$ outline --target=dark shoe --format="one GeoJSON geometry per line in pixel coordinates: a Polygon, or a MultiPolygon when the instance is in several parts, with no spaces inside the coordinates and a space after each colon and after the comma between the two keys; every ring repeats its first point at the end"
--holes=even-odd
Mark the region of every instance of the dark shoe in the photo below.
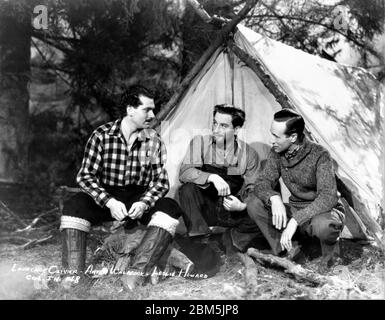
{"type": "Polygon", "coordinates": [[[304,254],[302,250],[301,251],[301,247],[297,242],[293,242],[292,248],[291,250],[287,252],[287,258],[290,260],[294,262],[299,262],[303,260],[304,258],[304,254]]]}
{"type": "Polygon", "coordinates": [[[171,234],[167,231],[161,228],[153,226],[149,226],[141,242],[135,251],[135,254],[132,265],[128,270],[127,274],[123,275],[121,279],[125,288],[129,290],[133,290],[138,285],[142,283],[146,277],[151,275],[155,266],[166,250],[172,240],[171,234]]]}
{"type": "Polygon", "coordinates": [[[237,228],[231,228],[230,230],[230,234],[233,246],[237,248],[240,252],[246,252],[246,251],[251,245],[252,241],[256,238],[256,234],[254,233],[239,232],[237,228]]]}
{"type": "Polygon", "coordinates": [[[325,273],[331,269],[334,265],[341,262],[340,253],[340,244],[338,240],[336,243],[332,244],[321,243],[322,256],[321,261],[319,267],[319,272],[321,273],[325,273]]]}
{"type": "Polygon", "coordinates": [[[301,244],[300,246],[297,241],[293,241],[291,250],[287,251],[286,250],[282,251],[277,255],[280,257],[285,258],[293,262],[298,263],[303,263],[305,259],[305,256],[301,248],[301,244]]]}

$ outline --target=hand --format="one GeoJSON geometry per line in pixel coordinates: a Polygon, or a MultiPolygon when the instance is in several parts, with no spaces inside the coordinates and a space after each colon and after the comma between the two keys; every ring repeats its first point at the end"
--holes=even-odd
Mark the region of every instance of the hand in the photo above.
{"type": "Polygon", "coordinates": [[[224,208],[229,211],[242,211],[246,209],[246,204],[242,202],[236,197],[232,195],[231,195],[224,198],[223,203],[224,208]]]}
{"type": "Polygon", "coordinates": [[[128,216],[132,219],[140,219],[146,210],[148,206],[144,202],[140,201],[133,203],[128,213],[128,216]]]}
{"type": "Polygon", "coordinates": [[[277,196],[272,196],[270,199],[272,206],[272,222],[275,227],[279,230],[286,227],[287,221],[287,216],[285,207],[282,200],[280,196],[276,195],[277,196]]]}
{"type": "Polygon", "coordinates": [[[226,181],[218,175],[216,174],[210,174],[207,181],[213,183],[218,192],[218,195],[221,196],[225,196],[230,195],[231,191],[230,192],[230,188],[226,181]]]}
{"type": "Polygon", "coordinates": [[[288,251],[290,251],[292,247],[292,242],[291,240],[293,236],[297,229],[298,224],[295,219],[291,218],[286,228],[282,233],[280,241],[280,243],[283,251],[285,249],[288,251]]]}
{"type": "Polygon", "coordinates": [[[127,210],[124,204],[124,203],[121,202],[113,198],[112,198],[106,203],[106,207],[107,207],[110,209],[111,215],[113,218],[119,221],[123,220],[127,215],[127,210]]]}

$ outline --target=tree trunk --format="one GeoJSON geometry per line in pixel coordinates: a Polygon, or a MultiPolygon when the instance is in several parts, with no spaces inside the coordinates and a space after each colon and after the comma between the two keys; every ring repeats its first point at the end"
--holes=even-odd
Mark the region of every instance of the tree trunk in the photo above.
{"type": "Polygon", "coordinates": [[[30,52],[31,30],[31,23],[29,15],[25,15],[14,11],[10,4],[9,7],[4,5],[0,9],[0,182],[22,182],[25,171],[27,167],[28,148],[29,110],[29,97],[28,86],[30,79],[30,52]]]}

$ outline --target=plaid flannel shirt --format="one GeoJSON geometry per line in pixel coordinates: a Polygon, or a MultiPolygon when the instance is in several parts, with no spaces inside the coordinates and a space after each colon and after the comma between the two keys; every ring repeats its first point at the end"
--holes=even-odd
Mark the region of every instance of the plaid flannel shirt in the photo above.
{"type": "Polygon", "coordinates": [[[76,180],[80,187],[88,194],[92,197],[99,206],[103,207],[112,197],[102,185],[115,186],[125,186],[133,184],[147,187],[147,189],[140,199],[151,208],[157,200],[165,195],[169,189],[169,182],[167,172],[164,166],[166,159],[166,148],[159,135],[152,129],[142,129],[129,151],[121,130],[121,118],[115,121],[107,123],[97,128],[93,133],[86,144],[84,156],[81,167],[77,175],[76,180]]]}

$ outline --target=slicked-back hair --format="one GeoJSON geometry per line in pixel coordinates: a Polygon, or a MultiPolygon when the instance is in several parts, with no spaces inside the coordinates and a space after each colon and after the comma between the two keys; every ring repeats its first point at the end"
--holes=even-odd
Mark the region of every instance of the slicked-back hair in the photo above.
{"type": "Polygon", "coordinates": [[[150,98],[150,99],[154,99],[154,95],[152,91],[145,87],[140,85],[134,85],[129,87],[122,93],[120,97],[119,110],[120,116],[124,117],[127,114],[126,110],[127,106],[131,106],[135,108],[136,108],[141,104],[140,97],[140,96],[144,96],[150,98]]]}
{"type": "Polygon", "coordinates": [[[245,112],[242,110],[237,108],[232,105],[228,104],[221,104],[214,106],[214,110],[213,114],[214,118],[217,112],[230,115],[232,118],[232,124],[234,128],[238,127],[242,127],[245,121],[245,112]]]}
{"type": "Polygon", "coordinates": [[[305,123],[303,117],[297,113],[288,109],[284,109],[279,111],[274,114],[274,120],[278,122],[285,122],[286,124],[286,129],[285,133],[288,137],[292,134],[297,133],[299,143],[300,142],[302,142],[304,138],[304,133],[305,123]]]}

